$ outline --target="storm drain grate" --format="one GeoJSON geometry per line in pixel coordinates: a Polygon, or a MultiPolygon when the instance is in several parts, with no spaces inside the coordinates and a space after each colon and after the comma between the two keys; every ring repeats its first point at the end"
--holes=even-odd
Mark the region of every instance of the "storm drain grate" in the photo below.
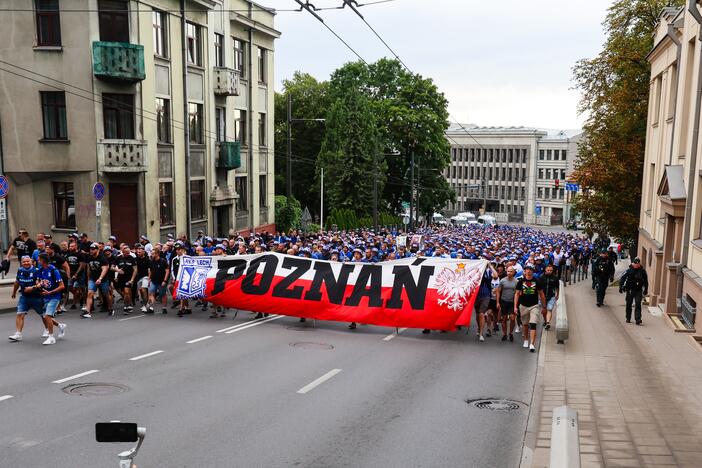
{"type": "Polygon", "coordinates": [[[330,350],[334,349],[334,346],[325,343],[307,342],[296,342],[294,343],[290,343],[290,346],[296,348],[307,349],[326,350],[330,350]]]}
{"type": "Polygon", "coordinates": [[[85,396],[106,396],[124,393],[130,389],[127,386],[119,384],[103,383],[82,383],[69,385],[62,389],[62,391],[70,395],[85,396]]]}
{"type": "Polygon", "coordinates": [[[523,403],[511,400],[501,399],[481,399],[479,400],[467,400],[466,402],[471,405],[476,407],[476,408],[494,411],[510,412],[519,410],[523,405],[523,403]]]}

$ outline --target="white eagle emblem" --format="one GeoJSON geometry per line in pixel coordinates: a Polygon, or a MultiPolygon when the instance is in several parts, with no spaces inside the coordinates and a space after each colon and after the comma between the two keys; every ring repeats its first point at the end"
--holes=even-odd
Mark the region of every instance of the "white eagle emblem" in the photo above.
{"type": "Polygon", "coordinates": [[[468,301],[470,296],[473,291],[479,284],[482,276],[479,268],[465,270],[465,264],[459,263],[455,271],[450,268],[443,268],[436,278],[435,283],[439,300],[437,301],[439,305],[445,305],[450,309],[456,311],[463,310],[468,301]]]}

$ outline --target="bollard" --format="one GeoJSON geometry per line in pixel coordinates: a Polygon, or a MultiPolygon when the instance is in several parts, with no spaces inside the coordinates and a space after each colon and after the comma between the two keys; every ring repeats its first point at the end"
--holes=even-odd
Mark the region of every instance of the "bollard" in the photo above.
{"type": "Polygon", "coordinates": [[[561,406],[553,409],[551,442],[550,455],[550,468],[580,468],[580,453],[577,411],[566,406],[561,406]]]}
{"type": "Polygon", "coordinates": [[[565,283],[561,282],[561,286],[562,286],[557,303],[556,322],[556,338],[558,344],[564,344],[569,336],[569,331],[568,320],[564,287],[565,289],[565,283]]]}

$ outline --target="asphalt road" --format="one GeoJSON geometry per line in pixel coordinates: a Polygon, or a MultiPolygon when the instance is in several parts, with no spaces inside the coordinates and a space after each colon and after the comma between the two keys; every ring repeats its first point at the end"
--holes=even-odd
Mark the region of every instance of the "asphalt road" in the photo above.
{"type": "MultiPolygon", "coordinates": [[[[117,453],[132,445],[95,443],[94,422],[116,420],[135,422],[147,428],[146,440],[136,460],[138,467],[342,467],[514,467],[518,466],[533,388],[537,356],[522,349],[518,338],[513,344],[494,337],[478,343],[473,332],[422,335],[419,330],[406,330],[393,337],[394,329],[364,326],[350,332],[343,323],[298,324],[297,319],[279,316],[268,321],[253,322],[251,313],[241,312],[236,319],[208,319],[206,312],[187,317],[134,315],[128,320],[96,314],[92,320],[81,320],[75,310],[59,318],[68,324],[67,337],[53,346],[41,346],[42,327],[36,315],[28,315],[23,343],[11,343],[3,335],[0,349],[0,467],[118,467],[117,453]],[[84,383],[118,384],[127,387],[123,393],[88,396],[66,394],[63,387],[84,383]],[[527,403],[515,412],[480,410],[465,401],[482,398],[505,398],[527,403]],[[69,380],[64,380],[89,371],[99,371],[69,380]]],[[[1,314],[0,329],[8,336],[14,329],[14,314],[1,314]]]]}

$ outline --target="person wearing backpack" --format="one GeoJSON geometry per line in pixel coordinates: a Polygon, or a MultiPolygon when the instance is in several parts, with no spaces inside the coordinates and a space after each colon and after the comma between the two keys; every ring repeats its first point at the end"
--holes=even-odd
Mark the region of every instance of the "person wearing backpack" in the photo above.
{"type": "Polygon", "coordinates": [[[631,324],[632,305],[635,305],[635,320],[637,325],[642,325],[642,320],[641,307],[642,297],[648,294],[648,282],[647,273],[641,265],[640,258],[635,257],[628,270],[622,276],[620,280],[619,293],[626,291],[626,322],[631,324]]]}

